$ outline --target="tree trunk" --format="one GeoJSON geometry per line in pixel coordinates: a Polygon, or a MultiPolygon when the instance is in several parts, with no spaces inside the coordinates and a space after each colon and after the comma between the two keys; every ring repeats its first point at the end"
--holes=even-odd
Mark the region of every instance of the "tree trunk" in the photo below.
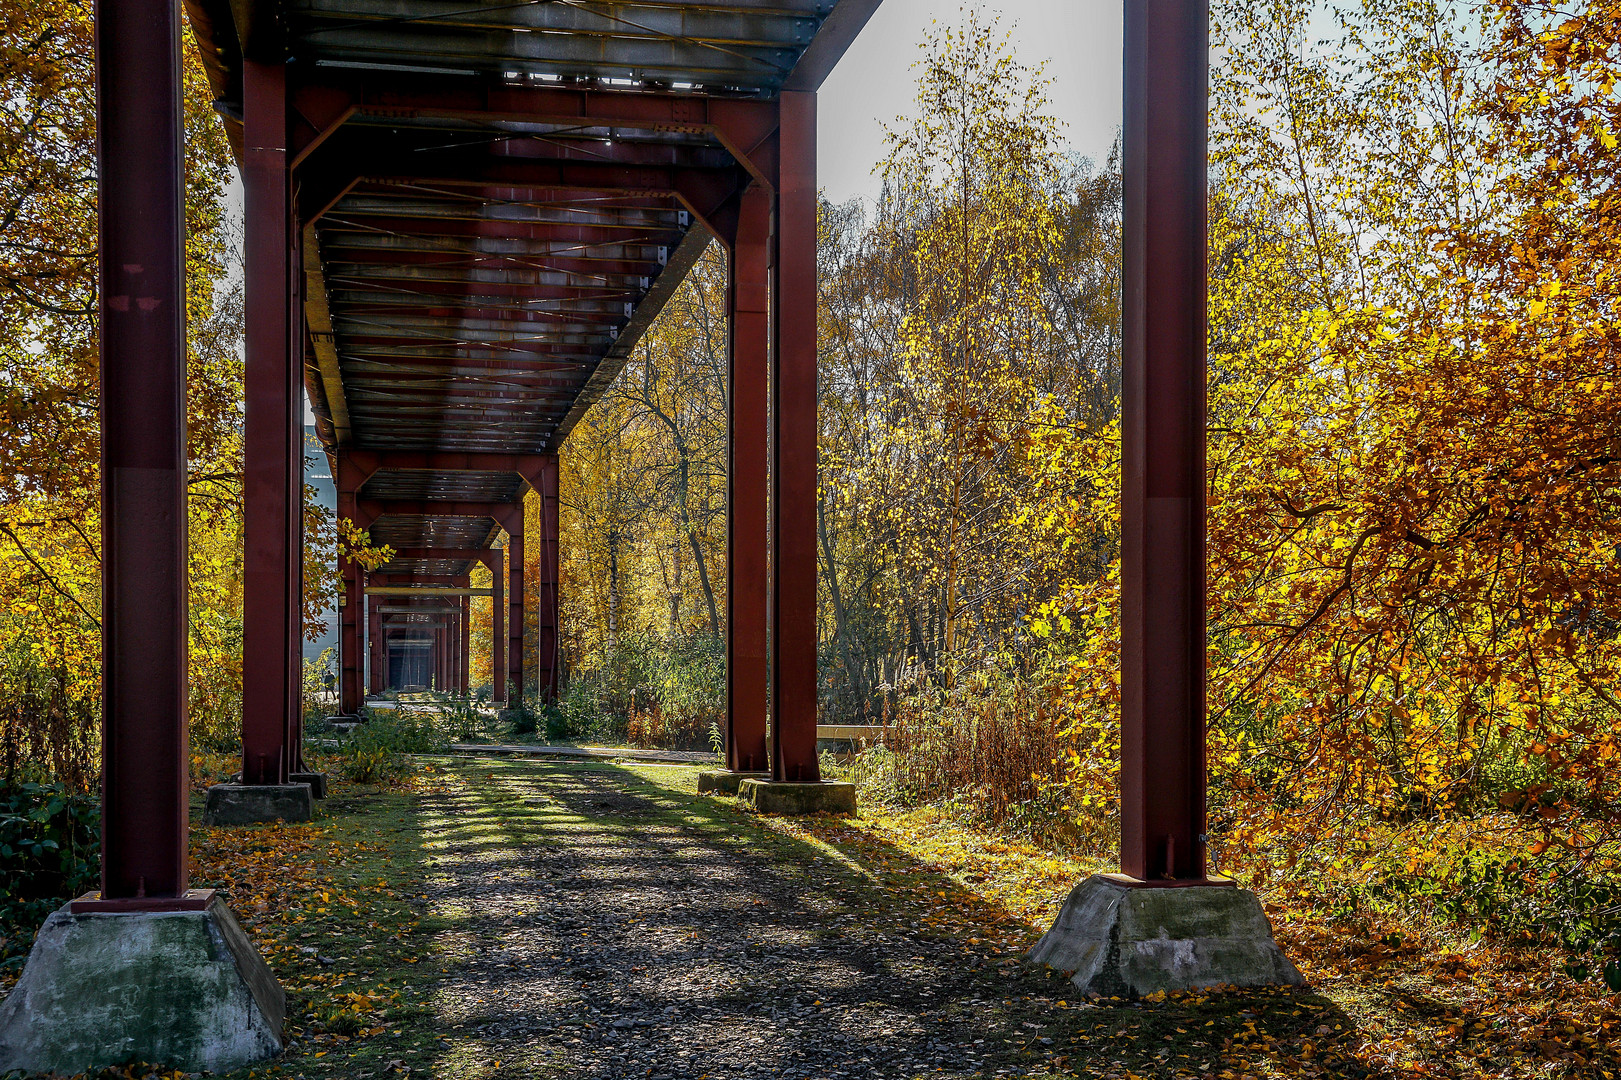
{"type": "Polygon", "coordinates": [[[620,531],[611,527],[607,532],[608,570],[606,649],[609,659],[616,653],[621,598],[620,594],[619,561],[620,531]]]}
{"type": "Polygon", "coordinates": [[[697,532],[689,527],[687,534],[690,547],[693,553],[701,587],[706,605],[712,638],[718,642],[720,638],[720,630],[716,600],[707,569],[707,565],[697,532]]]}

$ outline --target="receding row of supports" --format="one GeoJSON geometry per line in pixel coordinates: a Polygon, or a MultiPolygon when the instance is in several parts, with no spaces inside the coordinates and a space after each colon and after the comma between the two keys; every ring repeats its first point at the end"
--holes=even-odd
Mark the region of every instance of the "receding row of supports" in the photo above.
{"type": "MultiPolygon", "coordinates": [[[[491,520],[507,532],[506,548],[408,548],[393,552],[397,561],[480,562],[490,574],[490,597],[492,700],[516,704],[523,699],[527,612],[531,608],[525,582],[525,542],[532,491],[540,544],[533,601],[537,631],[536,692],[546,700],[556,695],[560,668],[558,649],[558,469],[556,455],[478,455],[393,454],[337,451],[338,515],[365,530],[384,517],[427,517],[438,515],[491,520]],[[366,498],[365,485],[375,475],[390,468],[417,471],[509,471],[521,477],[524,485],[512,502],[476,503],[450,500],[395,500],[366,498]]],[[[366,691],[376,693],[388,688],[388,652],[377,601],[385,594],[369,591],[393,586],[395,597],[409,599],[413,592],[453,598],[470,614],[470,577],[417,574],[368,573],[340,550],[338,567],[344,583],[340,639],[340,708],[346,713],[358,712],[366,691]]],[[[460,661],[457,680],[444,682],[465,693],[470,685],[469,663],[460,661]]],[[[467,617],[463,615],[456,650],[466,654],[471,648],[467,617]]]]}
{"type": "MultiPolygon", "coordinates": [[[[1202,509],[1203,249],[1202,6],[1165,1],[1144,5],[1128,23],[1123,582],[1124,865],[1139,878],[1203,879],[1202,509]],[[1150,18],[1176,25],[1178,37],[1161,39],[1142,29],[1150,18]]],[[[817,780],[816,734],[816,94],[784,90],[774,105],[774,122],[743,138],[717,120],[713,127],[753,180],[710,200],[675,173],[672,191],[728,249],[732,451],[729,579],[727,760],[735,770],[770,768],[776,781],[817,780]]],[[[184,375],[151,359],[183,348],[183,310],[171,310],[181,273],[175,133],[116,119],[104,138],[103,267],[106,283],[104,355],[106,452],[108,801],[116,804],[128,765],[121,717],[150,715],[153,701],[184,715],[184,375]]],[[[304,230],[295,205],[287,64],[243,61],[247,319],[245,463],[245,566],[244,781],[275,785],[299,768],[302,448],[300,381],[306,366],[304,230]]],[[[542,539],[536,592],[538,691],[554,694],[559,676],[557,610],[557,470],[555,453],[505,456],[503,470],[520,476],[527,489],[501,503],[367,498],[366,481],[383,469],[436,469],[422,455],[338,448],[339,514],[364,528],[385,517],[468,517],[492,521],[508,534],[506,553],[454,549],[480,559],[492,570],[492,606],[495,698],[513,702],[522,696],[525,634],[525,493],[534,491],[542,539]]],[[[108,847],[108,896],[183,888],[182,846],[124,842],[114,829],[108,847]],[[120,866],[128,848],[156,859],[151,867],[120,866]]],[[[357,567],[344,563],[342,699],[347,712],[363,701],[365,580],[357,567]]],[[[183,755],[183,731],[168,714],[140,729],[142,776],[170,775],[183,755]],[[145,760],[155,732],[165,732],[163,762],[145,760]]],[[[120,53],[138,88],[119,91],[120,64],[103,65],[103,92],[138,100],[168,76],[120,53]]],[[[159,836],[177,836],[185,809],[169,793],[159,836]]],[[[444,467],[487,471],[491,464],[463,460],[444,467]]]]}

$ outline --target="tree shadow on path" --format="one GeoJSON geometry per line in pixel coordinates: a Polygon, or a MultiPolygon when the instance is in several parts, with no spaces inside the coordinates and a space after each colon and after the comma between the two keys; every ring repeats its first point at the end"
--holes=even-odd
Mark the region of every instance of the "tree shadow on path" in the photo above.
{"type": "Polygon", "coordinates": [[[419,802],[427,878],[436,976],[427,1006],[443,1037],[427,1072],[460,1077],[552,1075],[586,1078],[1026,1076],[1369,1076],[1348,1052],[1360,1041],[1352,1023],[1334,1004],[1308,991],[1227,992],[1148,1003],[1075,1001],[1072,985],[988,941],[1011,930],[1007,913],[888,844],[852,835],[819,843],[789,837],[716,800],[685,794],[612,766],[502,761],[450,765],[451,783],[419,802]]]}

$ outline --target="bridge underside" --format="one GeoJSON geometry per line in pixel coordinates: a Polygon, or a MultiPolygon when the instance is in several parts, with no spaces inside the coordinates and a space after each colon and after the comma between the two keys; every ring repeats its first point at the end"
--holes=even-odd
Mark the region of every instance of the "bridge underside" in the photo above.
{"type": "MultiPolygon", "coordinates": [[[[573,0],[480,8],[429,0],[185,0],[214,96],[240,160],[247,200],[246,287],[244,781],[278,785],[300,767],[302,406],[307,394],[338,482],[340,514],[395,550],[392,562],[368,571],[343,559],[343,701],[360,705],[368,654],[386,682],[393,635],[404,652],[441,637],[430,681],[465,684],[474,594],[488,593],[498,698],[557,688],[557,456],[570,430],[612,379],[706,242],[722,244],[729,266],[728,764],[786,781],[816,780],[816,90],[878,0],[573,0]]],[[[177,0],[104,0],[97,6],[104,530],[104,905],[186,898],[186,521],[184,253],[177,0]]],[[[1122,557],[1122,867],[1141,880],[1200,881],[1204,874],[1203,422],[1206,6],[1203,0],[1147,0],[1127,6],[1122,557]]]]}
{"type": "Polygon", "coordinates": [[[474,568],[487,567],[494,698],[512,704],[558,691],[558,447],[606,389],[707,243],[718,240],[730,254],[732,454],[729,598],[729,747],[739,767],[772,768],[784,780],[815,780],[815,215],[815,90],[876,6],[878,0],[635,0],[477,7],[421,0],[186,1],[219,111],[242,163],[247,205],[247,531],[244,780],[277,784],[298,767],[297,593],[300,578],[298,421],[307,395],[338,486],[339,515],[395,551],[391,562],[369,569],[341,557],[342,709],[391,684],[466,690],[474,568]],[[766,712],[777,717],[772,751],[766,749],[766,712]]]}

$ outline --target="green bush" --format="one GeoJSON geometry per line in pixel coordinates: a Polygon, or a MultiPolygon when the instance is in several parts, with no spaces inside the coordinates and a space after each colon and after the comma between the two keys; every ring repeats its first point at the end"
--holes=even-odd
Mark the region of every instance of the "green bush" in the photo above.
{"type": "Polygon", "coordinates": [[[72,793],[61,784],[24,782],[0,787],[0,959],[25,950],[37,926],[63,902],[95,886],[99,873],[100,806],[95,795],[72,793]]]}
{"type": "Polygon", "coordinates": [[[724,718],[725,668],[723,644],[705,631],[669,639],[652,635],[626,636],[594,667],[582,666],[569,677],[556,707],[556,718],[547,724],[549,738],[589,738],[686,749],[706,749],[709,729],[724,718]]]}
{"type": "Polygon", "coordinates": [[[459,742],[472,742],[484,738],[486,719],[482,710],[482,699],[470,700],[435,694],[434,699],[440,729],[459,742]]]}
{"type": "Polygon", "coordinates": [[[1392,866],[1357,889],[1359,900],[1371,907],[1447,923],[1480,936],[1489,936],[1560,948],[1573,955],[1566,972],[1578,979],[1603,978],[1621,993],[1621,879],[1583,867],[1549,875],[1546,867],[1523,855],[1498,852],[1461,851],[1416,872],[1392,866]]]}
{"type": "Polygon", "coordinates": [[[337,771],[342,778],[352,782],[387,786],[401,782],[413,772],[413,767],[404,755],[386,750],[373,748],[343,754],[338,758],[337,771]]]}
{"type": "Polygon", "coordinates": [[[368,719],[343,740],[336,757],[335,771],[343,778],[358,783],[385,784],[396,783],[410,775],[413,768],[406,755],[442,752],[448,744],[444,734],[426,714],[411,712],[395,714],[382,710],[367,710],[368,719]]]}
{"type": "Polygon", "coordinates": [[[382,749],[401,754],[432,753],[442,752],[448,744],[447,738],[427,714],[416,712],[393,713],[388,711],[369,711],[369,718],[353,731],[345,740],[344,747],[346,751],[373,749],[382,749]]]}

